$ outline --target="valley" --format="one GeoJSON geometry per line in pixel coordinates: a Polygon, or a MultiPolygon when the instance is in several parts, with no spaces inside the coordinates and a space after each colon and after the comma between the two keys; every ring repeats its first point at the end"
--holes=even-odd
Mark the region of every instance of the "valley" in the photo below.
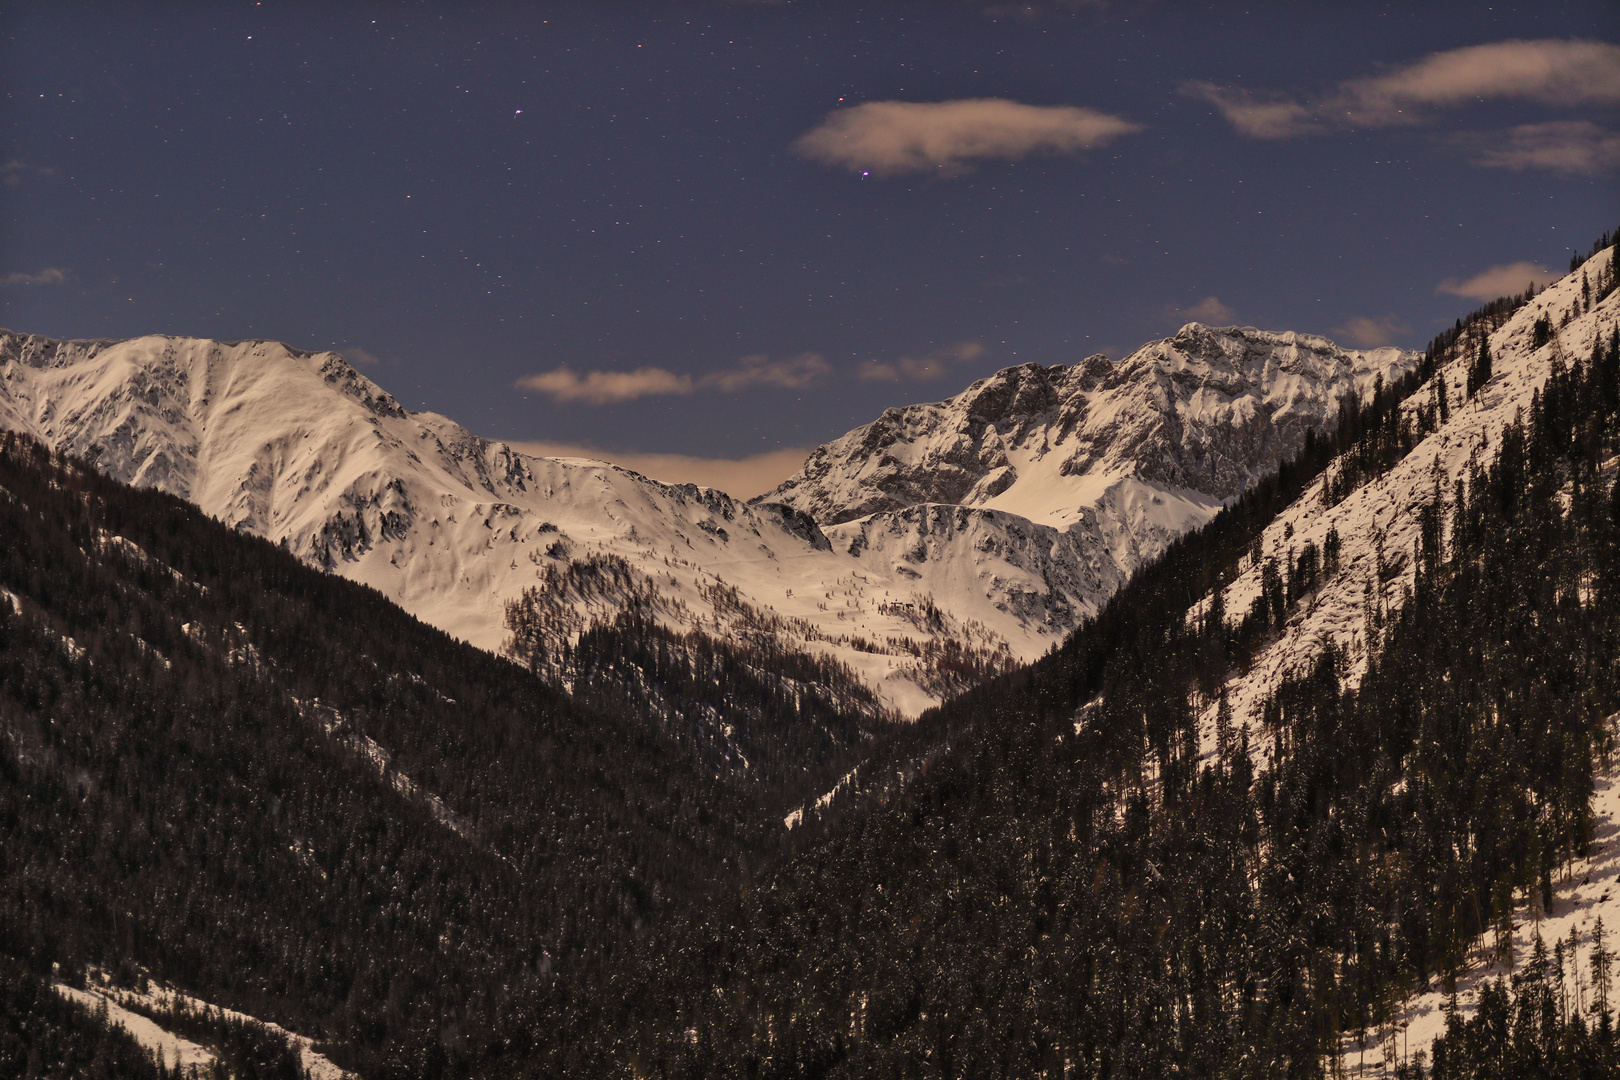
{"type": "Polygon", "coordinates": [[[1620,593],[1620,300],[1611,237],[1559,283],[1482,307],[1419,353],[1345,354],[1319,338],[1191,327],[1117,365],[1006,369],[944,403],[898,409],[815,452],[799,475],[752,503],[582,460],[528,458],[397,403],[330,354],[157,338],[110,345],[7,336],[0,509],[10,543],[0,566],[0,823],[7,829],[0,920],[9,994],[65,1045],[125,1043],[247,1076],[285,1059],[333,1076],[661,1075],[1206,1074],[1254,1054],[1290,1075],[1454,1073],[1502,1038],[1551,1061],[1608,1061],[1607,964],[1595,917],[1612,910],[1612,755],[1620,697],[1611,657],[1620,593]],[[1568,976],[1519,976],[1539,927],[1555,939],[1568,976]],[[1492,1017],[1572,996],[1542,1028],[1501,1035],[1492,1017]],[[177,1000],[216,1003],[224,1012],[163,1013],[177,1000]]]}

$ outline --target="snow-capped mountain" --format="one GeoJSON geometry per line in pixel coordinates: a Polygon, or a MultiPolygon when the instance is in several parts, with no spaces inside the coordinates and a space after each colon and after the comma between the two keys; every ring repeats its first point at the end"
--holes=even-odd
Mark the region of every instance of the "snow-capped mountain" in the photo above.
{"type": "Polygon", "coordinates": [[[948,503],[1002,510],[1061,528],[1079,521],[1083,511],[1128,477],[1161,493],[1195,492],[1198,506],[1230,499],[1302,447],[1306,432],[1330,422],[1343,395],[1411,370],[1417,355],[1392,348],[1347,352],[1322,337],[1242,328],[1215,329],[1192,322],[1170,339],[1149,343],[1116,364],[1098,353],[1073,366],[1022,365],[997,372],[947,401],[889,409],[877,420],[813,451],[800,473],[754,501],[792,504],[827,525],[923,503],[948,503]]]}
{"type": "Polygon", "coordinates": [[[801,472],[755,503],[784,503],[817,519],[837,550],[916,582],[919,591],[939,597],[987,596],[994,610],[975,616],[1010,641],[1022,659],[1038,653],[1095,611],[1138,567],[1160,555],[1173,539],[1204,523],[1247,487],[1301,449],[1307,431],[1331,426],[1345,394],[1362,395],[1414,368],[1419,354],[1391,348],[1349,352],[1318,336],[1240,328],[1214,329],[1194,323],[1169,339],[1148,344],[1116,364],[1098,354],[1074,366],[1023,365],[1001,371],[944,402],[897,408],[813,452],[801,472]]]}
{"type": "Polygon", "coordinates": [[[233,343],[154,336],[125,341],[58,341],[0,331],[0,423],[90,460],[114,478],[184,496],[224,522],[284,543],[304,559],[375,587],[424,620],[487,649],[503,646],[505,606],[529,588],[578,578],[558,571],[607,557],[623,565],[607,590],[562,591],[548,600],[575,630],[635,600],[673,627],[729,636],[770,635],[788,647],[838,658],[901,714],[914,714],[959,687],[963,671],[989,671],[1042,653],[1179,533],[1199,524],[1301,443],[1307,428],[1331,422],[1338,397],[1410,368],[1416,356],[1394,350],[1348,353],[1317,337],[1192,326],[1115,364],[1096,356],[1073,368],[1024,366],[997,373],[948,402],[899,409],[815,452],[801,475],[751,505],[711,489],[663,484],[604,462],[532,457],[476,436],[439,414],[410,412],[335,353],[305,353],[274,342],[233,343]]]}

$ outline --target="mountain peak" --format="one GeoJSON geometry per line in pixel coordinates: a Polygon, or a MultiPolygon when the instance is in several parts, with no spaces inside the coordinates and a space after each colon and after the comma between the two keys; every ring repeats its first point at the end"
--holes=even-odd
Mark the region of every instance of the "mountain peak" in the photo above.
{"type": "Polygon", "coordinates": [[[1071,521],[1075,507],[1062,490],[1103,475],[1134,476],[1168,488],[1189,489],[1227,501],[1303,446],[1304,431],[1331,423],[1342,395],[1367,392],[1380,375],[1388,380],[1414,367],[1418,354],[1395,349],[1347,351],[1318,336],[1189,324],[1171,338],[1149,344],[1116,363],[1098,353],[1074,365],[1023,364],[999,370],[946,401],[887,410],[875,421],[815,450],[800,472],[758,500],[789,503],[828,525],[921,503],[992,505],[1023,481],[1040,476],[1043,492],[1062,504],[1036,520],[1071,521]]]}

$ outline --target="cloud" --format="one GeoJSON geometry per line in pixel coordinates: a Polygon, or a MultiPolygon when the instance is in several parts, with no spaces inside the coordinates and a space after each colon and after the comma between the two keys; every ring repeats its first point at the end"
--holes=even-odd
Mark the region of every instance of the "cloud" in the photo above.
{"type": "Polygon", "coordinates": [[[46,285],[55,285],[65,283],[69,272],[63,268],[50,267],[33,274],[22,272],[11,272],[0,276],[0,287],[46,285]]]}
{"type": "Polygon", "coordinates": [[[1436,292],[1485,301],[1523,292],[1530,283],[1540,287],[1556,279],[1559,275],[1538,264],[1522,261],[1492,267],[1462,282],[1448,277],[1437,286],[1436,292]]]}
{"type": "Polygon", "coordinates": [[[975,340],[949,345],[918,357],[902,357],[893,362],[874,361],[864,366],[859,373],[861,380],[886,382],[911,381],[927,381],[942,376],[954,365],[970,362],[984,353],[984,346],[975,340]]]}
{"type": "Polygon", "coordinates": [[[1170,315],[1188,322],[1198,322],[1210,325],[1231,325],[1235,318],[1234,310],[1214,296],[1208,296],[1187,308],[1172,307],[1168,309],[1170,315]]]}
{"type": "Polygon", "coordinates": [[[1361,348],[1374,348],[1391,344],[1399,337],[1409,332],[1409,328],[1393,317],[1378,319],[1362,316],[1350,318],[1344,325],[1332,329],[1335,336],[1361,348]]]}
{"type": "Polygon", "coordinates": [[[382,361],[378,356],[360,347],[353,346],[339,350],[340,354],[352,364],[361,367],[371,367],[380,365],[382,361]]]}
{"type": "Polygon", "coordinates": [[[707,374],[697,384],[731,393],[755,387],[769,387],[785,389],[804,389],[831,372],[831,367],[819,354],[806,352],[787,360],[772,360],[762,354],[744,357],[734,369],[707,374]]]}
{"type": "Polygon", "coordinates": [[[674,454],[606,451],[583,445],[552,442],[510,442],[520,452],[547,457],[578,457],[608,461],[667,483],[693,483],[722,490],[738,498],[746,499],[769,491],[800,469],[809,453],[809,448],[784,448],[737,459],[713,458],[674,454]]]}
{"type": "Polygon", "coordinates": [[[1031,0],[1011,0],[1011,2],[993,2],[984,4],[980,12],[990,19],[1010,19],[1022,21],[1033,21],[1052,13],[1069,12],[1082,8],[1092,8],[1101,9],[1107,7],[1107,0],[1031,0]]]}
{"type": "Polygon", "coordinates": [[[1512,40],[1439,52],[1380,74],[1343,81],[1328,95],[1306,100],[1284,94],[1263,95],[1204,82],[1188,83],[1183,90],[1211,102],[1240,133],[1257,138],[1287,138],[1327,125],[1367,128],[1421,123],[1429,109],[1456,107],[1489,100],[1514,100],[1562,107],[1620,104],[1620,45],[1597,41],[1544,39],[1512,40]]]}
{"type": "Polygon", "coordinates": [[[1343,109],[1348,121],[1360,127],[1414,122],[1409,110],[1431,106],[1452,107],[1490,99],[1515,99],[1556,106],[1620,103],[1620,45],[1592,41],[1543,39],[1534,41],[1512,40],[1437,53],[1385,74],[1346,82],[1340,94],[1326,105],[1343,109]]]}
{"type": "Polygon", "coordinates": [[[519,388],[546,394],[559,403],[580,403],[597,406],[615,404],[650,396],[691,393],[694,384],[690,376],[676,374],[658,367],[642,367],[630,372],[590,371],[582,376],[565,366],[549,371],[520,378],[515,385],[519,388]]]}
{"type": "Polygon", "coordinates": [[[1015,160],[1036,152],[1069,153],[1105,145],[1118,136],[1141,130],[1140,126],[1115,116],[1076,106],[1032,106],[1005,99],[965,99],[933,103],[890,101],[869,102],[835,112],[794,143],[798,153],[813,160],[857,172],[884,175],[937,171],[949,175],[965,171],[971,162],[996,159],[1015,160]]]}
{"type": "Polygon", "coordinates": [[[799,389],[809,387],[831,372],[831,367],[818,353],[806,352],[791,358],[776,361],[762,354],[743,357],[735,367],[709,373],[697,378],[650,366],[624,372],[595,370],[581,374],[564,365],[546,372],[525,376],[515,382],[516,388],[543,393],[559,403],[604,406],[652,396],[686,395],[700,389],[713,389],[730,394],[754,388],[799,389]]]}
{"type": "Polygon", "coordinates": [[[13,187],[19,186],[27,175],[32,174],[42,176],[54,176],[57,170],[53,167],[33,165],[17,159],[11,159],[0,165],[0,183],[13,187]]]}
{"type": "Polygon", "coordinates": [[[1598,175],[1620,169],[1620,134],[1586,121],[1556,121],[1516,126],[1506,133],[1505,142],[1494,146],[1475,139],[1480,148],[1477,163],[1491,167],[1515,169],[1538,168],[1575,175],[1598,175]]]}
{"type": "Polygon", "coordinates": [[[1311,109],[1306,105],[1279,95],[1263,97],[1246,90],[1226,88],[1207,82],[1192,82],[1183,86],[1185,92],[1208,101],[1242,134],[1253,138],[1270,139],[1290,137],[1313,129],[1318,126],[1311,109]]]}

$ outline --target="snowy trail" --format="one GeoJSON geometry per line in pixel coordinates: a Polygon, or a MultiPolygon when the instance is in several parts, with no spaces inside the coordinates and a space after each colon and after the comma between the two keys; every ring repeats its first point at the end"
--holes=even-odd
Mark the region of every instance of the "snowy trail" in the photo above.
{"type": "Polygon", "coordinates": [[[123,1029],[144,1049],[159,1056],[166,1067],[179,1070],[184,1075],[207,1075],[212,1069],[217,1057],[208,1049],[167,1031],[148,1018],[126,1009],[106,994],[78,989],[62,984],[55,984],[53,988],[61,996],[86,1007],[94,1014],[105,1008],[108,1023],[123,1029]]]}

